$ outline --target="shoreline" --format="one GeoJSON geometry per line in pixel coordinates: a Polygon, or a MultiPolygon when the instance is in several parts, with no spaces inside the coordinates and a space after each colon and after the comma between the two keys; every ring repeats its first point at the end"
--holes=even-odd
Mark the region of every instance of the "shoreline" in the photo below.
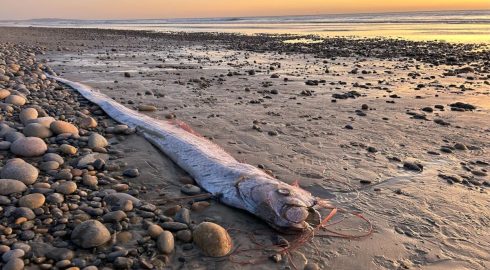
{"type": "MultiPolygon", "coordinates": [[[[371,237],[358,241],[320,237],[302,248],[295,256],[299,261],[307,260],[323,267],[385,269],[404,267],[440,269],[446,267],[485,269],[490,261],[481,242],[490,237],[484,230],[488,213],[488,149],[490,105],[488,55],[480,53],[465,54],[472,46],[428,43],[433,51],[423,51],[423,44],[392,41],[327,41],[321,45],[282,45],[281,38],[196,34],[154,34],[97,30],[0,28],[0,40],[41,46],[46,53],[38,54],[54,71],[71,80],[83,82],[100,90],[131,109],[146,104],[157,109],[147,114],[157,118],[177,117],[242,161],[258,166],[272,173],[288,183],[298,180],[302,188],[348,209],[361,212],[375,224],[375,232],[371,237]],[[419,61],[389,54],[398,48],[410,48],[416,44],[420,45],[419,61]],[[448,47],[459,62],[447,61],[448,47]],[[328,57],[322,57],[322,46],[330,48],[328,57]],[[466,244],[453,241],[455,237],[466,237],[466,244]],[[454,104],[458,101],[473,104],[476,108],[454,104]],[[458,214],[464,210],[472,223],[458,214]],[[381,49],[377,52],[365,52],[377,46],[381,49]]],[[[128,163],[136,162],[145,176],[130,181],[147,188],[149,203],[159,202],[157,189],[166,186],[162,192],[171,198],[177,195],[183,174],[171,162],[146,147],[144,142],[134,139],[129,144],[128,163]]],[[[211,217],[220,225],[249,231],[268,228],[251,216],[213,202],[206,211],[192,216],[196,223],[211,217]]],[[[333,229],[355,231],[356,222],[348,220],[333,229]]],[[[250,268],[268,269],[288,265],[284,259],[278,264],[271,262],[250,268]]],[[[251,244],[244,235],[231,235],[237,243],[245,246],[251,244]]],[[[201,256],[182,264],[204,267],[201,256]]],[[[215,268],[235,267],[227,262],[216,262],[215,268]]],[[[164,205],[157,210],[168,211],[174,206],[164,205]]],[[[179,256],[172,256],[172,263],[177,263],[179,256]]]]}
{"type": "Polygon", "coordinates": [[[322,37],[317,35],[275,34],[258,34],[250,35],[238,33],[208,32],[157,32],[149,30],[124,30],[95,28],[43,27],[18,27],[0,26],[5,29],[14,28],[27,30],[32,29],[43,31],[79,32],[80,35],[94,33],[101,35],[114,35],[153,38],[169,39],[182,42],[225,42],[229,49],[257,51],[270,51],[314,54],[320,57],[368,57],[393,59],[400,58],[411,58],[434,64],[463,65],[468,64],[473,60],[490,60],[490,43],[455,43],[443,41],[417,41],[386,37],[322,37]],[[297,43],[283,44],[283,42],[292,39],[309,39],[322,40],[322,43],[297,43]],[[335,50],[334,46],[341,48],[343,50],[335,50]]]}
{"type": "MultiPolygon", "coordinates": [[[[348,14],[332,14],[296,16],[274,16],[215,18],[148,19],[108,20],[89,20],[51,19],[26,20],[17,22],[23,26],[66,27],[87,28],[100,27],[98,28],[153,30],[159,32],[175,31],[198,32],[218,32],[254,34],[266,33],[271,34],[296,34],[300,35],[315,34],[325,37],[343,36],[348,37],[370,37],[375,38],[381,36],[397,38],[401,37],[410,40],[443,40],[460,43],[469,43],[490,42],[486,35],[489,29],[488,18],[489,13],[485,10],[472,10],[468,11],[438,11],[420,12],[414,11],[402,13],[348,14]],[[467,31],[471,29],[471,33],[467,31]]],[[[9,22],[5,22],[4,26],[8,26],[9,22]]]]}

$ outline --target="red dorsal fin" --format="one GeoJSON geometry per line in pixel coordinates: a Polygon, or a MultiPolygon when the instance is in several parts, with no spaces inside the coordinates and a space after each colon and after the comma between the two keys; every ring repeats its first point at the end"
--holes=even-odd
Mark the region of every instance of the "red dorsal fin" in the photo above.
{"type": "Polygon", "coordinates": [[[184,122],[179,120],[173,119],[174,120],[169,120],[170,123],[177,126],[186,131],[197,136],[202,137],[202,135],[201,135],[190,127],[187,123],[184,122]]]}

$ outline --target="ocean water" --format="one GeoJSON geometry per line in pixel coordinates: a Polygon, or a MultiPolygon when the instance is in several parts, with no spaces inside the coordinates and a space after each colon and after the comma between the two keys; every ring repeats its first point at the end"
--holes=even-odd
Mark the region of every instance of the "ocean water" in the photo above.
{"type": "Polygon", "coordinates": [[[0,25],[51,27],[62,27],[147,30],[163,32],[174,31],[203,32],[219,32],[253,34],[265,33],[270,34],[288,34],[307,35],[312,34],[324,37],[381,37],[398,38],[421,41],[434,40],[469,43],[490,43],[490,9],[480,11],[455,11],[433,12],[387,13],[363,14],[347,14],[300,16],[258,17],[201,18],[193,19],[156,19],[134,20],[81,20],[59,19],[43,19],[20,21],[0,21],[0,25]]]}

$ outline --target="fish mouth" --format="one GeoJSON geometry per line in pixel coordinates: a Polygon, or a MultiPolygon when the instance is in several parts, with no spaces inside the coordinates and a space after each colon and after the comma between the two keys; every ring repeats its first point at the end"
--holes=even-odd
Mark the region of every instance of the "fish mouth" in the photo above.
{"type": "Polygon", "coordinates": [[[321,221],[321,215],[317,210],[312,207],[289,206],[283,210],[282,217],[288,222],[287,226],[279,226],[276,224],[269,224],[275,229],[283,233],[288,234],[295,234],[309,230],[319,225],[321,221]]]}

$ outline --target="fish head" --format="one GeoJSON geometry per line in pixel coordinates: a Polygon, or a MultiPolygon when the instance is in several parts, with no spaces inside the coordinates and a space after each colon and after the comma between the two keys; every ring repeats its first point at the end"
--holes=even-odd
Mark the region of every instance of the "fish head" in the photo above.
{"type": "Polygon", "coordinates": [[[248,196],[242,196],[254,209],[255,214],[267,222],[270,226],[279,231],[285,233],[296,233],[304,231],[310,228],[312,223],[319,223],[320,216],[318,212],[312,208],[316,205],[316,198],[306,191],[299,187],[290,185],[276,180],[277,181],[256,181],[256,186],[248,185],[248,196]]]}

